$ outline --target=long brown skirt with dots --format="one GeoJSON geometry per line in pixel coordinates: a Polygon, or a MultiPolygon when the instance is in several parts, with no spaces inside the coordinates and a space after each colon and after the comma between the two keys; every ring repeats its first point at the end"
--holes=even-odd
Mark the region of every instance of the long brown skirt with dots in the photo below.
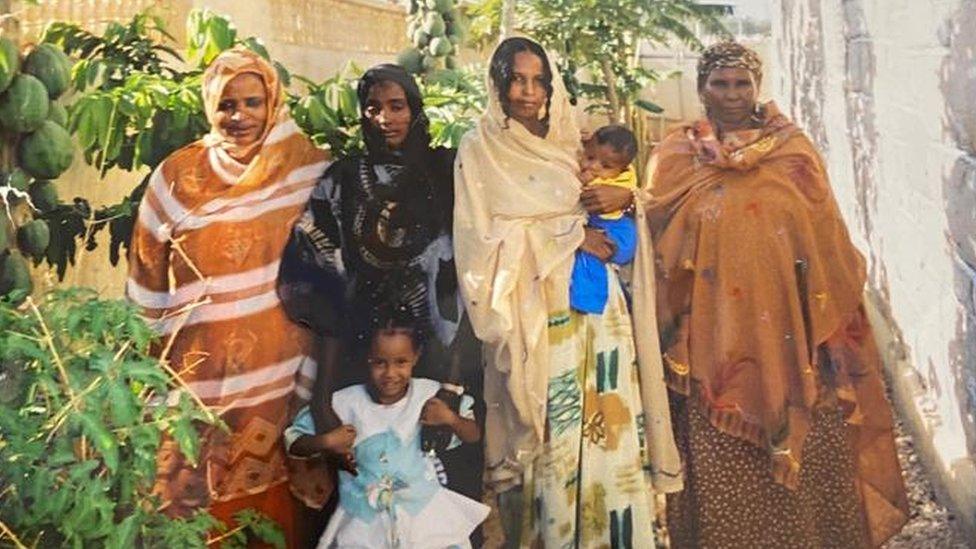
{"type": "Polygon", "coordinates": [[[676,439],[686,467],[685,490],[667,498],[667,518],[672,548],[857,548],[869,546],[854,480],[853,455],[847,442],[844,423],[839,411],[831,409],[816,412],[804,449],[803,466],[799,489],[792,491],[774,482],[770,474],[769,459],[764,449],[716,430],[695,406],[686,406],[687,399],[672,394],[672,410],[676,439]]]}

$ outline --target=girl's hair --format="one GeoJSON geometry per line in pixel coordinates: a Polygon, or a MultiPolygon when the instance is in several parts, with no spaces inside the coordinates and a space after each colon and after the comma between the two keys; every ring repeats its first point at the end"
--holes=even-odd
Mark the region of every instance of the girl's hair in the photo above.
{"type": "Polygon", "coordinates": [[[401,334],[406,335],[410,338],[415,350],[420,351],[424,342],[424,334],[417,321],[406,307],[405,306],[390,307],[377,311],[377,320],[368,343],[370,347],[378,335],[386,335],[401,334]]]}
{"type": "Polygon", "coordinates": [[[501,42],[491,58],[489,70],[490,79],[497,89],[502,109],[506,116],[506,123],[510,115],[510,102],[508,95],[514,76],[514,62],[516,53],[529,52],[540,58],[543,66],[543,85],[546,91],[546,98],[544,123],[548,125],[553,88],[552,81],[554,76],[544,49],[534,41],[521,37],[512,37],[501,42]]]}

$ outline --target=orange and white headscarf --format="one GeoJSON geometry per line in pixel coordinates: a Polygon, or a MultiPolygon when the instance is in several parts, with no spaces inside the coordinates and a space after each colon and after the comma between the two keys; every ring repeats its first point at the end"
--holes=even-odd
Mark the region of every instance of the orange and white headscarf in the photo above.
{"type": "Polygon", "coordinates": [[[204,138],[205,145],[219,149],[231,159],[250,158],[256,150],[260,149],[275,127],[292,122],[283,101],[284,94],[278,74],[274,67],[258,54],[243,47],[239,46],[222,53],[208,66],[203,76],[202,91],[204,108],[207,119],[211,126],[211,130],[204,138]],[[247,145],[240,145],[229,142],[221,133],[215,121],[224,89],[231,80],[243,74],[253,74],[259,77],[265,85],[268,117],[264,129],[256,141],[247,145]]]}

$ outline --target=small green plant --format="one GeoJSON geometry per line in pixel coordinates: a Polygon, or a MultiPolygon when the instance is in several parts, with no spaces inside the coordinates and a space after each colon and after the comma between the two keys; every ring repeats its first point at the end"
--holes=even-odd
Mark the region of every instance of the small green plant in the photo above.
{"type": "Polygon", "coordinates": [[[422,79],[421,88],[424,99],[426,113],[430,120],[430,127],[432,138],[432,144],[453,148],[458,146],[463,135],[472,128],[485,109],[487,102],[487,93],[483,76],[484,68],[477,65],[472,65],[460,69],[437,71],[422,79]]]}
{"type": "Polygon", "coordinates": [[[176,407],[164,404],[167,393],[181,384],[177,375],[150,353],[161,345],[130,302],[101,299],[91,290],[71,289],[46,294],[37,304],[30,298],[18,309],[8,301],[0,301],[0,463],[0,520],[5,538],[30,547],[206,547],[209,536],[217,531],[223,547],[244,547],[250,535],[283,547],[281,533],[266,519],[250,512],[238,517],[239,527],[229,530],[204,511],[185,519],[172,519],[157,511],[158,502],[151,492],[156,470],[156,455],[163,433],[173,438],[191,461],[198,455],[198,426],[221,426],[219,418],[184,393],[176,407]]]}
{"type": "Polygon", "coordinates": [[[300,76],[295,78],[307,86],[304,95],[289,94],[288,102],[292,115],[299,126],[312,140],[316,145],[329,149],[334,157],[340,157],[355,153],[361,150],[363,146],[358,99],[356,90],[358,79],[362,71],[354,64],[350,63],[345,68],[320,83],[315,82],[300,76]]]}

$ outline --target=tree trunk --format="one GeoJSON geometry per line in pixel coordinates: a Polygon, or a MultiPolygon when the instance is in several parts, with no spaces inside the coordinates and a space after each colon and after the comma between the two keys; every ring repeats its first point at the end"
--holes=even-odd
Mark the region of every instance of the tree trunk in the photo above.
{"type": "Polygon", "coordinates": [[[610,112],[608,116],[610,123],[620,123],[621,105],[615,83],[616,79],[609,59],[605,58],[601,60],[601,66],[605,83],[606,83],[608,91],[607,98],[610,104],[610,112]]]}
{"type": "Polygon", "coordinates": [[[516,0],[503,0],[502,7],[500,30],[500,40],[510,37],[513,33],[514,29],[516,0]]]}

